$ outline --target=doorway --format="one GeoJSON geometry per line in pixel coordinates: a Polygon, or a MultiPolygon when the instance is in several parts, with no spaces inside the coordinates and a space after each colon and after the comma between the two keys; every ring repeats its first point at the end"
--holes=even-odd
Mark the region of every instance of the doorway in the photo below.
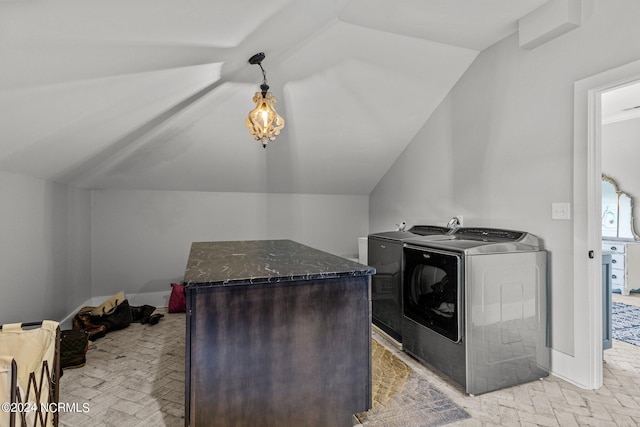
{"type": "MultiPolygon", "coordinates": [[[[640,341],[640,292],[640,245],[635,222],[637,206],[640,194],[640,171],[638,164],[640,133],[640,82],[636,82],[604,92],[601,96],[601,114],[602,122],[601,153],[603,178],[602,183],[602,227],[603,249],[610,253],[609,279],[613,291],[609,297],[613,303],[611,313],[612,336],[634,345],[630,350],[630,354],[640,355],[640,348],[636,347],[640,341]]],[[[614,343],[612,339],[606,343],[610,346],[614,343]]],[[[617,348],[624,348],[618,341],[617,348]]],[[[605,352],[605,356],[615,352],[605,352]]]]}
{"type": "Polygon", "coordinates": [[[564,364],[573,363],[573,371],[583,387],[596,390],[602,386],[602,343],[601,242],[602,236],[601,219],[602,197],[601,185],[602,165],[602,95],[612,90],[622,88],[640,81],[640,60],[631,63],[576,82],[574,86],[574,159],[573,182],[574,225],[574,293],[575,325],[584,325],[583,329],[575,331],[575,356],[570,358],[558,358],[559,369],[567,368],[564,364]]]}

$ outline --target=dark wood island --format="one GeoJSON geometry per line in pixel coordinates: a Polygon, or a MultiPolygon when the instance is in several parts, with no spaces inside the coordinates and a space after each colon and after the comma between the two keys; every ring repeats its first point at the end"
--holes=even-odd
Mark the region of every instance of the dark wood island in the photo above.
{"type": "Polygon", "coordinates": [[[373,268],[288,240],[261,240],[255,241],[198,242],[192,244],[184,279],[187,286],[186,389],[185,425],[193,427],[237,426],[286,427],[348,427],[352,425],[352,415],[371,408],[370,276],[376,272],[373,268]]]}

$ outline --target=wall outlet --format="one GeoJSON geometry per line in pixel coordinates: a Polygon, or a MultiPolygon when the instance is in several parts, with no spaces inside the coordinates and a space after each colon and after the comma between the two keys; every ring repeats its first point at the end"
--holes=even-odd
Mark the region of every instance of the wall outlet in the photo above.
{"type": "Polygon", "coordinates": [[[552,219],[563,220],[570,220],[571,218],[570,212],[571,206],[570,208],[570,203],[552,203],[552,219]]]}

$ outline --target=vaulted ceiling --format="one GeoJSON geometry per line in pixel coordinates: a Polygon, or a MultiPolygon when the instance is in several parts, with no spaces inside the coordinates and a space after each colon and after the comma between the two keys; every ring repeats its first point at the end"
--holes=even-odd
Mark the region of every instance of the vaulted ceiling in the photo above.
{"type": "Polygon", "coordinates": [[[480,51],[516,31],[518,19],[548,0],[218,0],[52,0],[0,1],[0,169],[89,188],[341,194],[368,194],[426,121],[480,51]],[[256,52],[265,52],[264,65],[278,111],[287,122],[281,135],[264,150],[251,136],[243,123],[263,77],[258,66],[246,62],[256,52]]]}

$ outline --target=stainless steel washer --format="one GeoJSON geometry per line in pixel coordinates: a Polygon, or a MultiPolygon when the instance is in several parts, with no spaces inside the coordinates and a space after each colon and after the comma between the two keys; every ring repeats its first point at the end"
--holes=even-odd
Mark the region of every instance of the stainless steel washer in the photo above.
{"type": "Polygon", "coordinates": [[[509,230],[478,228],[459,228],[446,240],[429,241],[413,239],[404,241],[403,320],[403,347],[405,351],[435,368],[460,385],[468,394],[478,394],[538,379],[548,375],[550,351],[547,345],[547,253],[542,248],[538,238],[528,233],[509,230]]]}

